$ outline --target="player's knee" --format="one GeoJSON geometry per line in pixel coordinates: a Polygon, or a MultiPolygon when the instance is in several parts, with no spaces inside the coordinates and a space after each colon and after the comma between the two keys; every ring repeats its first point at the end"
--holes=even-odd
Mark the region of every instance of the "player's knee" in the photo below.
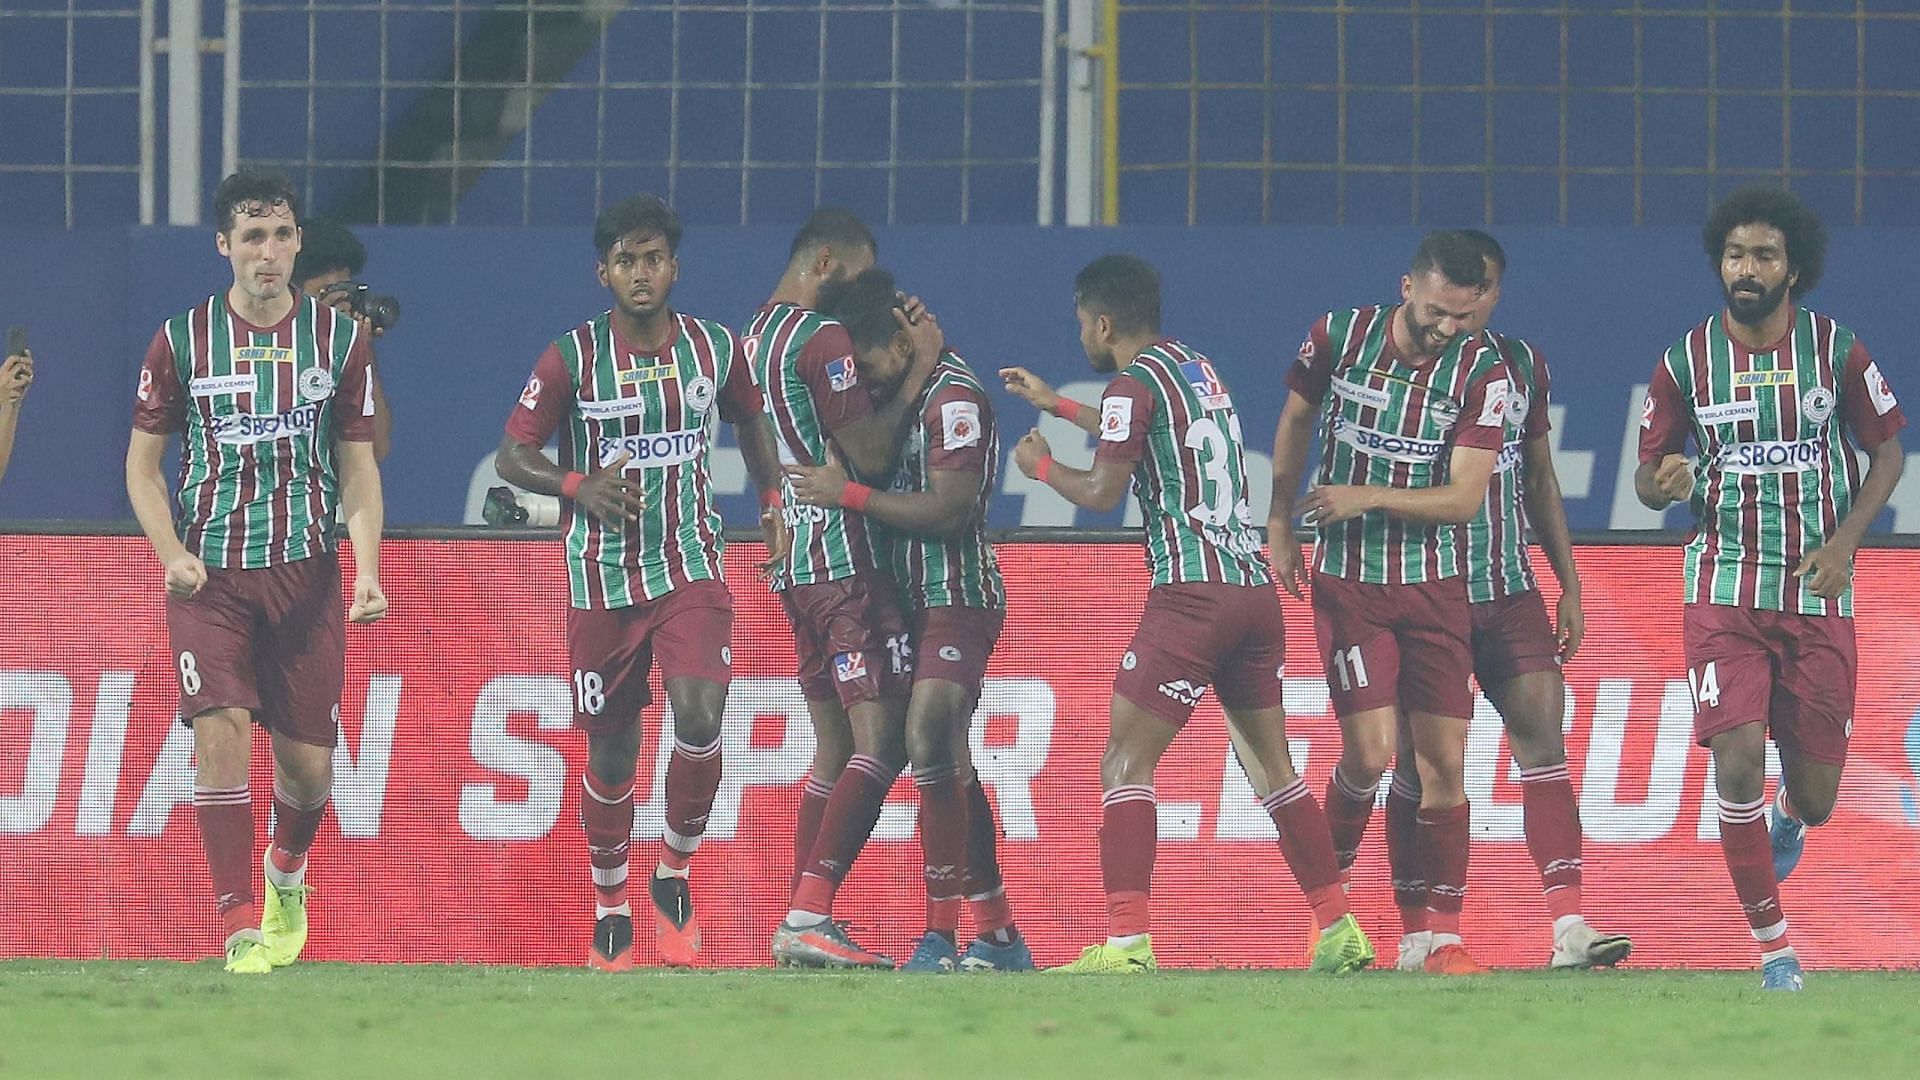
{"type": "Polygon", "coordinates": [[[1509,741],[1514,761],[1523,769],[1536,769],[1563,764],[1566,760],[1564,741],[1557,726],[1538,726],[1510,725],[1508,731],[1509,741]]]}
{"type": "Polygon", "coordinates": [[[1134,740],[1118,737],[1110,739],[1103,753],[1101,768],[1103,784],[1108,789],[1124,785],[1152,785],[1158,756],[1134,740]]]}
{"type": "Polygon", "coordinates": [[[946,718],[927,715],[915,715],[910,717],[906,733],[906,755],[917,769],[948,766],[954,763],[954,742],[946,718]]]}
{"type": "Polygon", "coordinates": [[[1377,783],[1393,760],[1395,750],[1391,737],[1364,737],[1346,741],[1340,762],[1340,769],[1348,781],[1364,785],[1377,783]]]}
{"type": "Polygon", "coordinates": [[[596,735],[589,738],[588,768],[599,781],[613,787],[622,787],[631,782],[635,774],[637,754],[637,739],[626,739],[615,737],[601,737],[596,735]]]}
{"type": "Polygon", "coordinates": [[[676,710],[674,721],[675,737],[677,741],[696,747],[707,747],[719,740],[722,730],[722,713],[717,709],[695,708],[683,713],[676,710]]]}

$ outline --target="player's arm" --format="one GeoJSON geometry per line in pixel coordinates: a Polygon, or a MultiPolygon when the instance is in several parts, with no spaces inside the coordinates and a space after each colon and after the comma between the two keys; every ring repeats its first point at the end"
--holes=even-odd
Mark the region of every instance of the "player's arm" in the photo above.
{"type": "Polygon", "coordinates": [[[178,376],[170,340],[164,327],[153,337],[140,371],[133,425],[125,467],[129,504],[164,568],[167,592],[180,600],[193,597],[206,583],[206,570],[202,560],[186,549],[177,532],[172,515],[171,497],[161,464],[169,434],[182,428],[186,417],[186,395],[178,376]]]}
{"type": "MultiPolygon", "coordinates": [[[[1555,630],[1562,655],[1569,658],[1577,651],[1584,635],[1584,614],[1581,604],[1581,586],[1574,558],[1562,491],[1552,459],[1550,440],[1542,434],[1522,442],[1522,463],[1526,517],[1561,587],[1555,630]]],[[[1534,407],[1544,411],[1545,402],[1543,398],[1534,407]]]]}
{"type": "Polygon", "coordinates": [[[507,423],[506,432],[496,454],[496,472],[504,481],[528,491],[573,499],[578,506],[602,520],[617,525],[635,520],[645,509],[638,487],[624,479],[622,472],[630,456],[624,452],[587,475],[564,470],[540,452],[573,406],[571,378],[557,348],[551,344],[541,355],[507,423]]]}
{"type": "Polygon", "coordinates": [[[998,369],[1006,390],[1042,411],[1061,417],[1090,434],[1099,434],[1100,418],[1098,410],[1072,399],[1061,397],[1047,382],[1024,367],[1013,366],[998,369]]]}
{"type": "Polygon", "coordinates": [[[0,364],[0,477],[4,477],[15,440],[24,397],[33,379],[31,353],[24,352],[8,356],[0,364]]]}
{"type": "Polygon", "coordinates": [[[932,491],[923,492],[899,492],[875,489],[851,480],[837,461],[819,467],[791,466],[785,471],[799,502],[809,505],[849,509],[908,533],[929,538],[944,538],[961,534],[972,524],[984,475],[982,469],[930,469],[932,491]]]}
{"type": "Polygon", "coordinates": [[[391,450],[392,417],[383,386],[377,374],[377,367],[370,367],[369,374],[371,393],[374,405],[372,448],[376,462],[384,462],[391,450]]]}
{"type": "Polygon", "coordinates": [[[1664,360],[1656,369],[1643,408],[1639,453],[1640,461],[1634,476],[1636,497],[1649,509],[1663,511],[1674,503],[1691,498],[1695,482],[1693,464],[1684,455],[1688,431],[1689,408],[1664,360]]]}
{"type": "Polygon", "coordinates": [[[1794,575],[1807,578],[1815,594],[1836,601],[1851,582],[1853,558],[1873,521],[1883,509],[1903,474],[1905,454],[1897,434],[1906,420],[1890,387],[1862,346],[1856,343],[1847,359],[1842,389],[1847,427],[1869,456],[1869,467],[1848,513],[1823,546],[1804,556],[1794,575]]]}
{"type": "Polygon", "coordinates": [[[1492,449],[1457,444],[1450,452],[1447,482],[1424,488],[1408,489],[1369,485],[1333,485],[1313,488],[1299,504],[1304,521],[1322,528],[1376,510],[1421,525],[1467,524],[1484,503],[1498,453],[1492,449]]]}
{"type": "Polygon", "coordinates": [[[1297,599],[1304,599],[1304,566],[1293,526],[1294,508],[1310,452],[1312,432],[1331,379],[1335,359],[1328,340],[1329,317],[1323,315],[1311,328],[1285,378],[1288,392],[1274,438],[1272,461],[1272,484],[1268,528],[1269,554],[1282,587],[1297,599]]]}
{"type": "Polygon", "coordinates": [[[356,573],[349,619],[364,624],[376,621],[387,613],[388,603],[379,582],[380,557],[379,550],[384,518],[382,485],[373,442],[340,438],[335,444],[339,463],[341,509],[352,545],[356,573]]]}
{"type": "Polygon", "coordinates": [[[1026,475],[1044,483],[1076,505],[1101,512],[1108,512],[1119,506],[1128,491],[1135,467],[1134,463],[1097,456],[1090,469],[1083,470],[1063,465],[1053,459],[1048,441],[1034,428],[1015,445],[1015,465],[1026,475]]]}

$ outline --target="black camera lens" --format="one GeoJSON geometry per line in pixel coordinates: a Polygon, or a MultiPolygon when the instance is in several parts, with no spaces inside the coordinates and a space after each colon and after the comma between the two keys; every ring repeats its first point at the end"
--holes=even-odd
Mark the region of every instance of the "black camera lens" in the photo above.
{"type": "Polygon", "coordinates": [[[362,293],[357,297],[356,309],[367,318],[374,328],[383,331],[391,328],[397,321],[400,316],[401,306],[396,297],[366,293],[362,293]]]}

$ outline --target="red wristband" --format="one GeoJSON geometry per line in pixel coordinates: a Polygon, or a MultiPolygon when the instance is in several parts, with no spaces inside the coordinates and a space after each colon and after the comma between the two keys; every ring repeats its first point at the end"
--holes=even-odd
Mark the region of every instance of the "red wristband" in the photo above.
{"type": "Polygon", "coordinates": [[[783,501],[780,489],[774,488],[761,493],[761,503],[764,509],[777,509],[783,507],[783,501]]]}
{"type": "Polygon", "coordinates": [[[868,486],[850,481],[844,485],[841,494],[842,508],[856,512],[864,512],[868,502],[875,490],[868,486]]]}
{"type": "Polygon", "coordinates": [[[562,496],[569,499],[577,499],[578,490],[586,478],[585,474],[578,472],[569,472],[563,480],[561,487],[562,496]]]}
{"type": "Polygon", "coordinates": [[[1062,397],[1058,399],[1054,411],[1057,416],[1070,422],[1077,423],[1078,417],[1084,407],[1081,403],[1076,400],[1062,397]]]}
{"type": "Polygon", "coordinates": [[[1051,469],[1055,460],[1049,455],[1041,458],[1037,464],[1034,478],[1043,483],[1047,483],[1051,469]]]}

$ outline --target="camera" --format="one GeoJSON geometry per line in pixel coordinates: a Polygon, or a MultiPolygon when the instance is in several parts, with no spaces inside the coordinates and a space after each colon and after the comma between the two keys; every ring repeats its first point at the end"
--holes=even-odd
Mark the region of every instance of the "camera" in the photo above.
{"type": "Polygon", "coordinates": [[[393,296],[371,293],[368,283],[350,280],[337,282],[321,288],[315,297],[322,303],[331,305],[344,296],[347,300],[350,311],[357,316],[366,318],[376,332],[384,332],[397,323],[401,310],[400,302],[393,296]]]}
{"type": "Polygon", "coordinates": [[[549,528],[558,525],[560,513],[560,501],[557,497],[517,491],[509,486],[496,486],[488,489],[482,511],[482,519],[488,526],[499,527],[522,526],[536,528],[549,528]]]}

